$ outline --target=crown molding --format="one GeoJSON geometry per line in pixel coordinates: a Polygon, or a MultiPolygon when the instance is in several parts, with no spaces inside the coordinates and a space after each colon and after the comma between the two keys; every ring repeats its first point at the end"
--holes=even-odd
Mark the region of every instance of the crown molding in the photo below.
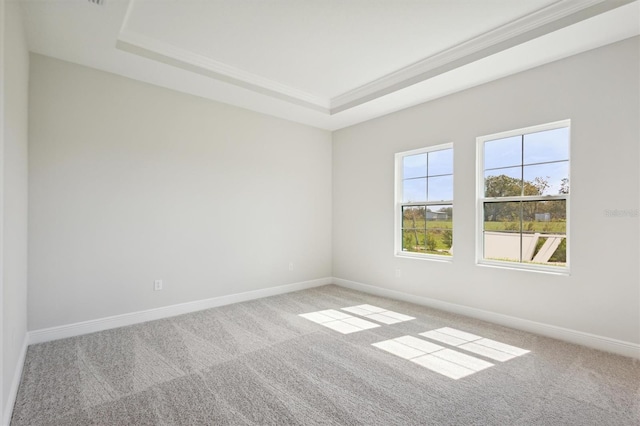
{"type": "Polygon", "coordinates": [[[332,116],[466,65],[624,5],[637,0],[558,0],[550,5],[440,52],[330,99],[315,95],[179,47],[128,29],[129,16],[137,0],[130,0],[116,43],[118,49],[157,61],[216,80],[317,112],[327,117],[332,116]]]}
{"type": "Polygon", "coordinates": [[[546,7],[424,59],[331,99],[331,114],[338,113],[428,79],[517,45],[629,3],[635,0],[561,0],[546,7]]]}
{"type": "MultiPolygon", "coordinates": [[[[329,99],[323,98],[246,71],[212,59],[203,55],[186,50],[162,41],[128,30],[123,27],[117,39],[116,48],[131,53],[204,75],[211,78],[222,81],[273,97],[329,114],[329,99]]],[[[129,8],[135,2],[131,1],[129,8]]]]}

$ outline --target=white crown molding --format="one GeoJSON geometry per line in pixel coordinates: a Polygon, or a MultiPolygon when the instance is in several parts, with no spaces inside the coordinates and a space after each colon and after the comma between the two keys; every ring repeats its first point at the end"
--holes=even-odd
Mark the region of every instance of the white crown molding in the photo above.
{"type": "Polygon", "coordinates": [[[333,277],[333,283],[339,286],[379,296],[386,297],[474,318],[508,327],[533,333],[596,349],[633,358],[640,359],[640,344],[633,343],[556,326],[479,309],[388,289],[349,280],[333,277]]]}
{"type": "Polygon", "coordinates": [[[144,35],[129,29],[129,18],[136,0],[130,0],[116,43],[118,49],[186,70],[226,83],[318,112],[328,117],[350,109],[484,58],[629,3],[636,0],[559,0],[548,6],[391,73],[330,99],[312,94],[199,54],[144,35]]]}
{"type": "MultiPolygon", "coordinates": [[[[159,61],[229,83],[313,109],[323,112],[328,114],[329,100],[263,77],[212,59],[203,55],[186,50],[170,44],[123,28],[118,36],[116,45],[118,49],[159,61]]],[[[132,0],[129,7],[133,4],[132,0]]]]}
{"type": "Polygon", "coordinates": [[[331,99],[331,114],[337,113],[433,77],[453,69],[546,34],[633,1],[635,0],[622,0],[605,2],[605,0],[562,0],[450,48],[386,75],[362,86],[337,96],[331,99]]]}
{"type": "Polygon", "coordinates": [[[325,285],[333,283],[330,277],[323,278],[256,290],[178,304],[152,309],[91,320],[59,326],[36,330],[29,332],[29,344],[34,344],[92,333],[96,332],[175,316],[216,307],[278,295],[325,285]]]}

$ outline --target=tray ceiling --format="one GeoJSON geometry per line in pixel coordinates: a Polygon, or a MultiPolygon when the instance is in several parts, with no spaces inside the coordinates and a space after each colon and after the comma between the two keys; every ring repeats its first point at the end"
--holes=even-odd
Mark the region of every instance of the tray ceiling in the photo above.
{"type": "Polygon", "coordinates": [[[102,0],[101,4],[86,0],[22,0],[31,51],[122,75],[135,79],[318,127],[334,130],[574,54],[639,34],[638,1],[566,0],[481,0],[472,2],[464,0],[173,0],[102,0]]]}

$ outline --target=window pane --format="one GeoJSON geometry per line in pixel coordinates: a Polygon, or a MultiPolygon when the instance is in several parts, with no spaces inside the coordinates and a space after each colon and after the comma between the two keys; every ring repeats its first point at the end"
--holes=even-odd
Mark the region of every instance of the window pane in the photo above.
{"type": "Polygon", "coordinates": [[[402,207],[403,223],[402,228],[406,229],[410,228],[415,229],[419,228],[424,229],[425,227],[425,210],[426,210],[424,206],[409,206],[411,207],[404,206],[402,207]]]}
{"type": "Polygon", "coordinates": [[[569,164],[567,160],[561,162],[544,164],[524,167],[524,178],[525,184],[524,195],[555,195],[568,193],[568,184],[569,164]]]}
{"type": "Polygon", "coordinates": [[[566,200],[555,200],[553,201],[541,201],[523,202],[523,232],[566,235],[566,200]]]}
{"type": "Polygon", "coordinates": [[[529,246],[523,248],[523,261],[553,266],[566,266],[566,200],[562,200],[523,202],[523,238],[531,240],[529,246]]]}
{"type": "Polygon", "coordinates": [[[407,229],[402,232],[403,236],[402,243],[402,247],[403,251],[418,252],[423,252],[426,250],[425,241],[425,230],[413,229],[407,229]]]}
{"type": "Polygon", "coordinates": [[[452,218],[453,210],[452,205],[439,205],[437,206],[428,206],[426,213],[426,227],[432,229],[438,228],[443,229],[452,229],[452,218]]]}
{"type": "Polygon", "coordinates": [[[485,259],[513,261],[519,262],[521,257],[521,202],[499,202],[497,203],[484,203],[484,215],[483,251],[485,259]]]}
{"type": "Polygon", "coordinates": [[[418,177],[423,177],[427,176],[427,154],[420,154],[403,157],[403,179],[418,177]]]}
{"type": "Polygon", "coordinates": [[[521,167],[511,168],[488,171],[485,172],[485,197],[522,196],[522,184],[521,175],[522,171],[521,167]]]}
{"type": "Polygon", "coordinates": [[[521,238],[521,234],[518,232],[509,232],[485,231],[483,234],[483,251],[485,259],[507,261],[520,262],[521,238]]]}
{"type": "Polygon", "coordinates": [[[428,201],[444,201],[453,200],[453,178],[452,174],[447,176],[443,176],[433,177],[428,178],[428,201]]]}
{"type": "Polygon", "coordinates": [[[427,185],[427,178],[418,178],[416,179],[409,179],[403,181],[403,202],[419,202],[426,201],[427,185]]]}
{"type": "Polygon", "coordinates": [[[484,205],[484,230],[487,231],[514,232],[520,232],[521,202],[486,202],[484,205]]]}
{"type": "Polygon", "coordinates": [[[450,256],[453,239],[452,229],[428,229],[426,235],[426,249],[428,253],[433,254],[450,256]]]}
{"type": "Polygon", "coordinates": [[[565,160],[569,160],[569,128],[556,129],[533,133],[524,135],[524,164],[529,164],[565,160]]]}
{"type": "Polygon", "coordinates": [[[453,174],[453,149],[448,149],[444,150],[436,151],[428,153],[428,176],[444,175],[449,174],[453,174]]]}
{"type": "Polygon", "coordinates": [[[507,138],[488,141],[484,143],[484,170],[495,168],[508,167],[520,165],[522,164],[522,140],[521,135],[507,138]]]}

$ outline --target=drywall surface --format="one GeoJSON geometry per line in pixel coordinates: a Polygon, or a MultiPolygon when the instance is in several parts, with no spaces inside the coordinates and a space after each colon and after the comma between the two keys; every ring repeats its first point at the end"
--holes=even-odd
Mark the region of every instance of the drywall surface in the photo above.
{"type": "Polygon", "coordinates": [[[29,329],[38,329],[331,276],[331,133],[164,89],[47,57],[32,54],[30,113],[30,232],[29,329]],[[163,280],[163,290],[154,292],[154,280],[163,280]]]}
{"type": "Polygon", "coordinates": [[[333,272],[335,277],[462,305],[634,343],[640,343],[640,282],[637,264],[640,257],[638,237],[640,106],[639,41],[636,37],[578,55],[336,132],[333,136],[333,272]],[[476,137],[566,119],[571,120],[570,276],[496,268],[476,265],[476,137]],[[452,263],[394,257],[394,153],[448,142],[454,143],[454,255],[452,263]],[[630,214],[614,216],[609,211],[624,211],[630,214]]]}
{"type": "Polygon", "coordinates": [[[28,153],[28,92],[29,58],[19,2],[5,2],[4,19],[1,26],[4,32],[3,43],[4,53],[2,86],[3,118],[3,147],[1,155],[2,167],[2,234],[2,314],[3,338],[2,351],[2,406],[9,413],[15,395],[12,386],[19,377],[22,350],[27,332],[27,227],[28,153]]]}

